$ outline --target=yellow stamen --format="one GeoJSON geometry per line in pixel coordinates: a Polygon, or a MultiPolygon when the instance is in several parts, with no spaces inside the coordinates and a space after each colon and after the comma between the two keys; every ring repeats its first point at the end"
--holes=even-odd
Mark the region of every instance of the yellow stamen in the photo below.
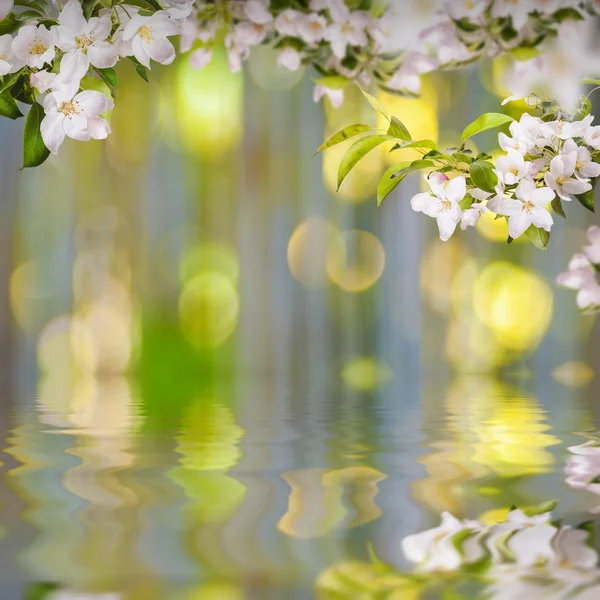
{"type": "Polygon", "coordinates": [[[154,40],[154,36],[151,27],[144,25],[137,30],[137,33],[144,42],[149,43],[154,40]]]}
{"type": "Polygon", "coordinates": [[[42,42],[35,38],[32,43],[29,53],[31,55],[43,55],[46,51],[47,49],[42,42]]]}
{"type": "Polygon", "coordinates": [[[80,113],[79,102],[75,101],[67,101],[62,103],[58,109],[58,112],[64,114],[65,118],[71,119],[75,116],[78,116],[80,113]]]}

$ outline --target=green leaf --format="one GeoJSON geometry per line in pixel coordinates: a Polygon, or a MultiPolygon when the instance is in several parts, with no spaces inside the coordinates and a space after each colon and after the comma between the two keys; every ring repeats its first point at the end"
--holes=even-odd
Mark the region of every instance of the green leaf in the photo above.
{"type": "Polygon", "coordinates": [[[23,116],[14,99],[10,93],[10,91],[6,91],[0,95],[0,116],[6,117],[14,120],[19,118],[23,116]]]}
{"type": "Polygon", "coordinates": [[[378,99],[364,91],[365,90],[361,90],[363,94],[370,104],[374,108],[379,112],[387,119],[391,122],[392,118],[390,114],[384,106],[380,103],[378,99]]]}
{"type": "Polygon", "coordinates": [[[377,190],[377,203],[379,207],[387,196],[398,186],[402,179],[397,177],[392,177],[410,165],[412,161],[406,161],[394,165],[387,169],[379,182],[377,190]]]}
{"type": "Polygon", "coordinates": [[[551,203],[552,209],[553,209],[555,213],[564,218],[566,218],[566,215],[564,211],[560,197],[556,196],[552,201],[551,203]]]}
{"type": "Polygon", "coordinates": [[[146,68],[145,67],[141,65],[137,65],[136,68],[136,73],[144,80],[149,84],[149,80],[146,68]]]}
{"type": "Polygon", "coordinates": [[[394,116],[392,116],[389,128],[387,134],[396,138],[406,141],[411,141],[411,136],[408,130],[404,124],[398,119],[394,116]]]}
{"type": "Polygon", "coordinates": [[[39,166],[49,157],[50,153],[43,141],[40,130],[41,123],[45,115],[42,106],[36,102],[32,106],[26,118],[24,130],[23,168],[29,168],[39,166]]]}
{"type": "Polygon", "coordinates": [[[529,46],[522,47],[518,47],[514,48],[509,51],[510,55],[517,61],[527,61],[537,57],[541,54],[541,51],[537,48],[529,46]]]}
{"type": "Polygon", "coordinates": [[[594,188],[584,193],[579,195],[575,195],[576,199],[587,209],[592,212],[595,212],[594,199],[594,188]]]}
{"type": "Polygon", "coordinates": [[[405,143],[400,144],[400,148],[404,149],[405,148],[420,148],[438,151],[437,145],[434,141],[430,140],[419,140],[415,141],[412,141],[405,143]]]}
{"type": "MultiPolygon", "coordinates": [[[[546,249],[548,243],[550,238],[550,233],[544,230],[531,225],[525,232],[526,237],[531,241],[533,245],[542,250],[546,249]]],[[[551,508],[547,510],[543,510],[540,512],[547,512],[553,509],[551,508]]],[[[528,515],[531,513],[526,511],[528,515]]],[[[533,513],[536,514],[541,514],[539,513],[533,513]]],[[[554,506],[556,503],[554,501],[554,506]]]]}
{"type": "Polygon", "coordinates": [[[416,171],[435,166],[432,161],[420,159],[407,164],[405,163],[400,163],[387,170],[378,186],[378,207],[391,191],[409,174],[416,171]]]}
{"type": "Polygon", "coordinates": [[[18,71],[18,72],[9,76],[8,75],[2,79],[2,83],[0,83],[0,95],[1,95],[15,85],[15,84],[19,79],[21,77],[22,71],[18,71]]]}
{"type": "Polygon", "coordinates": [[[361,133],[372,130],[371,126],[364,124],[355,124],[344,128],[338,132],[323,144],[316,152],[319,153],[329,148],[345,141],[361,133]]]}
{"type": "Polygon", "coordinates": [[[21,25],[20,21],[17,18],[12,12],[2,20],[0,20],[0,35],[11,34],[18,30],[21,25]]]}
{"type": "Polygon", "coordinates": [[[114,88],[119,88],[119,79],[117,73],[114,68],[108,68],[104,69],[97,69],[107,83],[114,88]]]}
{"type": "Polygon", "coordinates": [[[358,140],[351,145],[346,152],[339,165],[337,182],[338,184],[338,190],[346,177],[355,165],[368,153],[375,148],[383,143],[392,139],[389,135],[369,135],[358,140]]]}
{"type": "Polygon", "coordinates": [[[600,79],[585,79],[581,81],[582,84],[599,86],[600,84],[600,79]]]}
{"type": "Polygon", "coordinates": [[[163,10],[159,3],[155,0],[127,0],[127,4],[136,6],[142,8],[142,9],[159,11],[163,10]]]}
{"type": "Polygon", "coordinates": [[[581,121],[590,114],[592,106],[591,102],[587,96],[581,96],[581,104],[578,110],[573,116],[573,121],[581,121]]]}
{"type": "Polygon", "coordinates": [[[470,208],[474,202],[475,200],[470,194],[466,194],[465,196],[459,203],[460,208],[464,211],[470,208]]]}
{"type": "Polygon", "coordinates": [[[345,88],[351,81],[345,77],[338,75],[329,75],[318,78],[314,80],[315,83],[329,89],[336,90],[340,90],[345,88]]]}
{"type": "Polygon", "coordinates": [[[482,115],[468,126],[463,132],[462,137],[462,142],[476,134],[486,130],[496,128],[508,122],[514,121],[514,119],[506,114],[496,113],[487,113],[482,115]]]}
{"type": "Polygon", "coordinates": [[[469,174],[474,185],[478,188],[486,192],[495,193],[495,187],[498,182],[498,178],[494,171],[494,168],[492,163],[485,161],[476,161],[471,164],[469,168],[469,174]]]}

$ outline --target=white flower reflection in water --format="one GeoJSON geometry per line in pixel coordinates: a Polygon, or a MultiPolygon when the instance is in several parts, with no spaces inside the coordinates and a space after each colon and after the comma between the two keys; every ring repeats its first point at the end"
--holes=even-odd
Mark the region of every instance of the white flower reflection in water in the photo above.
{"type": "Polygon", "coordinates": [[[435,572],[450,572],[462,570],[466,579],[477,572],[476,578],[486,584],[484,597],[491,600],[513,600],[523,598],[545,600],[589,599],[600,597],[592,594],[600,592],[600,571],[597,567],[598,553],[590,546],[591,534],[586,527],[574,528],[553,522],[549,505],[527,511],[516,509],[510,511],[505,521],[488,526],[476,521],[457,519],[448,513],[443,514],[440,526],[409,536],[403,540],[402,547],[407,559],[416,564],[417,571],[429,573],[433,582],[435,572]]]}
{"type": "MultiPolygon", "coordinates": [[[[595,441],[588,441],[581,445],[570,447],[569,450],[573,455],[568,459],[565,471],[567,484],[576,489],[582,489],[595,494],[600,495],[600,445],[595,441]]],[[[590,511],[594,513],[600,513],[600,505],[590,511]]]]}

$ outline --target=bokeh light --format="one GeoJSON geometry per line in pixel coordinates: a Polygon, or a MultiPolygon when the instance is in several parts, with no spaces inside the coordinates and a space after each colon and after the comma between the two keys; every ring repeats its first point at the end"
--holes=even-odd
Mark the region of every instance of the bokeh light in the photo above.
{"type": "Polygon", "coordinates": [[[505,261],[494,261],[486,266],[479,275],[473,287],[473,305],[477,318],[491,329],[499,343],[509,349],[517,351],[531,350],[537,346],[545,334],[549,326],[553,310],[553,301],[551,289],[541,278],[532,271],[505,261]]]}
{"type": "Polygon", "coordinates": [[[239,295],[235,285],[230,278],[215,272],[207,272],[198,275],[187,282],[183,287],[179,302],[179,310],[181,330],[188,341],[195,346],[201,348],[212,348],[220,345],[231,336],[237,327],[239,315],[239,295]]]}
{"type": "Polygon", "coordinates": [[[305,69],[302,67],[294,71],[281,67],[277,64],[277,59],[279,52],[269,46],[257,46],[253,48],[247,64],[248,71],[254,82],[260,87],[265,90],[272,91],[277,91],[288,90],[294,87],[304,77],[305,69]]]}
{"type": "Polygon", "coordinates": [[[343,248],[342,252],[327,255],[327,269],[330,279],[343,290],[347,292],[361,292],[367,290],[379,280],[385,268],[385,251],[379,239],[370,232],[355,229],[342,232],[343,248]]]}
{"type": "Polygon", "coordinates": [[[328,256],[330,261],[340,261],[344,251],[344,242],[339,231],[332,221],[318,217],[312,217],[302,222],[293,232],[288,243],[287,258],[290,271],[294,278],[309,289],[317,289],[323,287],[329,282],[327,270],[328,256]]]}
{"type": "Polygon", "coordinates": [[[243,82],[242,75],[230,72],[225,51],[214,53],[212,62],[202,70],[196,70],[191,67],[189,60],[182,59],[177,65],[175,85],[175,98],[164,97],[162,115],[167,128],[171,127],[174,120],[175,130],[168,129],[172,145],[183,145],[186,150],[207,160],[216,160],[231,152],[241,139],[242,130],[243,82]]]}
{"type": "Polygon", "coordinates": [[[389,366],[373,357],[364,356],[355,358],[345,364],[342,370],[341,375],[342,380],[349,386],[354,389],[361,391],[375,389],[385,384],[393,378],[393,372],[389,366]]]}

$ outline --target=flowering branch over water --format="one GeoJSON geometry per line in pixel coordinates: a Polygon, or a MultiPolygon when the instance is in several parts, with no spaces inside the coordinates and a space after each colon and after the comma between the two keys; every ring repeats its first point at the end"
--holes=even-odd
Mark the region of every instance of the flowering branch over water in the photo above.
{"type": "MultiPolygon", "coordinates": [[[[153,62],[168,65],[176,59],[176,36],[181,53],[187,53],[193,66],[200,69],[211,61],[215,46],[225,45],[232,71],[238,71],[254,46],[267,44],[277,52],[279,66],[293,71],[310,64],[316,72],[315,101],[325,96],[337,107],[344,99],[344,88],[352,81],[364,87],[376,85],[390,92],[406,95],[419,94],[421,74],[432,70],[455,68],[475,62],[481,58],[508,52],[531,66],[530,72],[539,73],[547,44],[561,37],[562,30],[598,14],[598,2],[565,0],[536,0],[529,2],[508,2],[504,0],[433,0],[429,2],[388,2],[379,0],[77,0],[0,0],[0,115],[14,119],[22,116],[22,103],[31,105],[25,124],[24,167],[36,166],[58,151],[66,136],[81,141],[106,138],[110,132],[109,115],[120,84],[114,66],[125,58],[143,79],[148,79],[153,62]]],[[[579,69],[588,67],[579,59],[579,69]]],[[[527,80],[519,73],[518,82],[527,80]]],[[[477,216],[472,212],[465,222],[477,216]]]]}

